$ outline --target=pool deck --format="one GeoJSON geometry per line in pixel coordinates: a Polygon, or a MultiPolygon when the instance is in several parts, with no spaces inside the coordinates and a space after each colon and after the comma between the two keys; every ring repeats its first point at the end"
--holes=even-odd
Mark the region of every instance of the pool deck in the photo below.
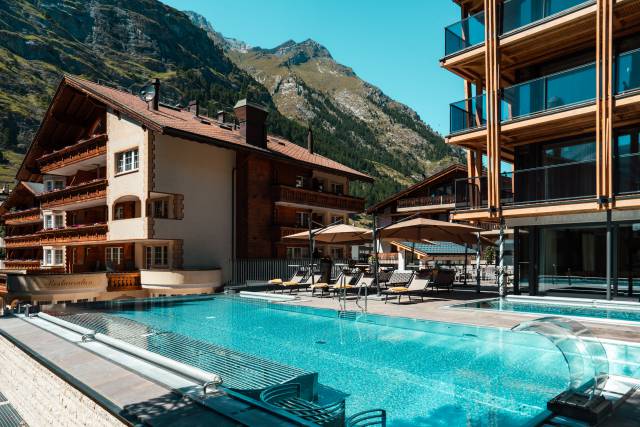
{"type": "MultiPolygon", "coordinates": [[[[433,292],[421,302],[419,298],[413,298],[410,304],[405,296],[401,300],[401,304],[397,304],[397,298],[390,299],[387,303],[383,301],[368,298],[368,312],[382,315],[420,319],[479,326],[506,328],[511,328],[522,322],[545,316],[481,310],[454,308],[447,308],[447,306],[464,303],[472,300],[498,297],[497,293],[488,291],[478,293],[474,290],[456,289],[450,293],[443,291],[437,293],[433,292]]],[[[626,323],[609,323],[589,321],[588,318],[580,318],[579,321],[589,327],[598,338],[640,343],[640,324],[636,326],[626,323]]],[[[301,305],[339,310],[338,298],[322,297],[311,297],[310,293],[299,292],[300,300],[289,303],[296,305],[301,305]]],[[[347,310],[359,310],[354,297],[347,297],[347,310]]]]}

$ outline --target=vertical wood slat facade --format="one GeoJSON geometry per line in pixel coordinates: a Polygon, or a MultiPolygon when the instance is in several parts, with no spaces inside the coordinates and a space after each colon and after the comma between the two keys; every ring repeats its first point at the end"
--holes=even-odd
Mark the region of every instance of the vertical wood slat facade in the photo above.
{"type": "Polygon", "coordinates": [[[598,0],[596,14],[596,184],[597,196],[610,200],[613,196],[613,82],[613,72],[614,68],[613,59],[613,0],[598,0]]]}

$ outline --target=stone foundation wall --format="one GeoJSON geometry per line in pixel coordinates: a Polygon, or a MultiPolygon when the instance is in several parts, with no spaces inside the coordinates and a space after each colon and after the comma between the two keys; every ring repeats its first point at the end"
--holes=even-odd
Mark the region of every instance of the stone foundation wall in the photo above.
{"type": "Polygon", "coordinates": [[[64,426],[119,427],[125,425],[116,418],[88,397],[54,374],[4,338],[0,336],[0,390],[30,426],[64,426]]]}

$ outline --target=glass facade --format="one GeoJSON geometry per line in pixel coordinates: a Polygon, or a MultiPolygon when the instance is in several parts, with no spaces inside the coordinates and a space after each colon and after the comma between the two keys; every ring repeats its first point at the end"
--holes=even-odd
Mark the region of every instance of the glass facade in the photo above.
{"type": "Polygon", "coordinates": [[[545,18],[572,8],[582,4],[592,3],[594,1],[580,0],[506,0],[503,5],[503,19],[502,34],[506,33],[528,25],[545,18]]]}
{"type": "Polygon", "coordinates": [[[615,144],[615,167],[614,172],[616,195],[640,193],[640,128],[621,130],[617,132],[615,144]]]}
{"type": "Polygon", "coordinates": [[[485,94],[468,99],[467,99],[450,104],[450,133],[454,133],[470,129],[486,126],[485,94]]]}
{"type": "Polygon", "coordinates": [[[467,18],[453,24],[445,28],[445,55],[447,56],[484,42],[485,38],[484,12],[480,12],[467,18]]]}
{"type": "Polygon", "coordinates": [[[640,48],[632,51],[622,54],[617,58],[616,65],[616,71],[615,75],[616,81],[616,93],[620,94],[634,90],[640,89],[640,48]]]}

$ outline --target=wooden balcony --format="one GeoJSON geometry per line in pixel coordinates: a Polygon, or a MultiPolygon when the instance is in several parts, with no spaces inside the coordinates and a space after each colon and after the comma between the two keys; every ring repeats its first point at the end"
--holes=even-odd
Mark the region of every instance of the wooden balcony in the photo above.
{"type": "Polygon", "coordinates": [[[14,248],[37,247],[41,245],[40,240],[40,234],[30,234],[32,235],[9,236],[4,237],[5,247],[8,249],[14,248]]]}
{"type": "Polygon", "coordinates": [[[364,211],[364,199],[354,197],[316,191],[300,188],[279,185],[274,187],[274,201],[277,203],[308,207],[315,207],[350,212],[360,212],[364,211]]]}
{"type": "Polygon", "coordinates": [[[87,205],[93,202],[98,202],[106,198],[106,189],[108,184],[106,179],[95,180],[58,190],[38,194],[41,204],[41,208],[51,208],[74,204],[80,204],[87,205]]]}
{"type": "Polygon", "coordinates": [[[141,284],[141,276],[140,272],[112,272],[107,273],[107,277],[108,283],[107,288],[107,292],[138,290],[142,289],[141,284]]]}
{"type": "Polygon", "coordinates": [[[2,217],[6,225],[17,225],[30,223],[34,223],[42,221],[39,208],[35,207],[30,209],[5,213],[2,217]]]}
{"type": "Polygon", "coordinates": [[[35,270],[40,269],[41,264],[41,260],[5,260],[1,263],[3,264],[3,269],[8,270],[35,270]]]}
{"type": "Polygon", "coordinates": [[[411,210],[432,209],[452,207],[455,203],[455,195],[442,195],[438,196],[419,197],[411,198],[407,198],[398,200],[397,205],[398,210],[411,210]]]}
{"type": "Polygon", "coordinates": [[[86,243],[106,240],[108,228],[107,224],[101,223],[100,224],[84,225],[68,227],[57,229],[53,229],[43,230],[38,233],[40,236],[40,243],[43,245],[56,245],[76,243],[86,243]]]}
{"type": "Polygon", "coordinates": [[[83,140],[54,152],[46,154],[37,159],[40,169],[42,173],[50,173],[74,165],[81,164],[89,160],[95,163],[96,158],[100,156],[106,156],[107,134],[101,134],[88,139],[83,140]]]}

